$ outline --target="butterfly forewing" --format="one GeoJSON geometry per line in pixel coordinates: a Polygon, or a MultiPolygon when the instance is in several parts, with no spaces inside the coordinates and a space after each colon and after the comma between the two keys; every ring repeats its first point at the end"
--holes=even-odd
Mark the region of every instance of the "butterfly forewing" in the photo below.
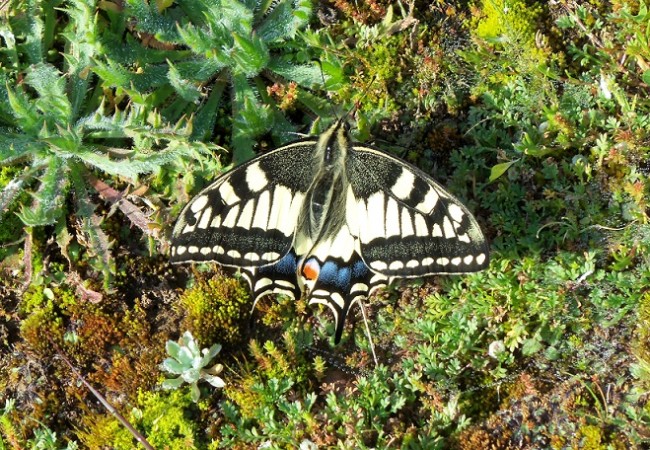
{"type": "Polygon", "coordinates": [[[239,267],[254,267],[266,265],[278,261],[289,252],[292,246],[298,217],[303,207],[306,192],[312,182],[308,171],[303,170],[312,164],[311,156],[315,142],[310,140],[291,144],[257,158],[223,175],[197,195],[181,212],[172,234],[172,262],[203,261],[214,261],[223,265],[239,267]]]}
{"type": "Polygon", "coordinates": [[[386,153],[367,147],[355,146],[348,156],[347,171],[350,182],[346,210],[347,223],[358,238],[361,256],[372,270],[393,277],[410,277],[444,273],[463,273],[477,271],[487,266],[488,260],[487,244],[477,223],[465,206],[430,177],[423,172],[386,153]]]}

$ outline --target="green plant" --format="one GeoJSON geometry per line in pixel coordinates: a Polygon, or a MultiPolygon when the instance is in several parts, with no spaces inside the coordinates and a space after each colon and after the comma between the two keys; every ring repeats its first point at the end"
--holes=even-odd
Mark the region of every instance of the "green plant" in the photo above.
{"type": "MultiPolygon", "coordinates": [[[[103,115],[106,104],[96,96],[101,81],[88,71],[98,50],[95,40],[100,30],[88,2],[74,1],[64,10],[68,23],[56,36],[65,42],[65,60],[62,71],[47,60],[47,54],[41,46],[17,46],[9,59],[18,71],[10,73],[3,72],[4,80],[0,93],[7,101],[0,102],[0,115],[4,118],[0,127],[0,165],[15,167],[14,178],[0,188],[0,210],[4,214],[15,200],[21,203],[17,214],[27,230],[55,224],[56,241],[67,260],[77,262],[71,241],[86,249],[86,258],[102,275],[106,287],[114,270],[114,263],[110,254],[110,238],[101,227],[102,217],[93,198],[97,194],[110,204],[116,204],[132,222],[148,236],[157,236],[157,231],[141,211],[127,200],[120,200],[120,194],[104,181],[137,183],[139,176],[161,170],[163,165],[180,163],[185,158],[204,159],[211,146],[183,141],[187,131],[162,128],[158,116],[143,117],[143,110],[135,107],[122,111],[115,109],[112,115],[103,115]],[[69,230],[77,228],[76,241],[69,230]],[[15,83],[19,75],[22,82],[15,83]]],[[[4,30],[5,39],[11,42],[23,39],[45,44],[51,36],[55,10],[43,10],[34,3],[24,3],[14,10],[4,30]]]]}
{"type": "MultiPolygon", "coordinates": [[[[311,0],[289,0],[257,2],[252,0],[184,1],[162,6],[137,0],[128,0],[125,5],[127,14],[133,17],[134,30],[154,38],[160,47],[157,52],[141,52],[139,42],[127,39],[126,46],[138,53],[124,51],[98,64],[95,70],[106,78],[110,84],[136,98],[144,95],[143,80],[154,80],[159,99],[165,99],[171,88],[179,97],[171,104],[162,108],[162,115],[195,114],[192,137],[197,139],[211,136],[224,105],[224,92],[230,85],[232,116],[230,145],[236,162],[241,162],[253,156],[253,140],[270,130],[283,141],[290,139],[292,127],[281,109],[288,109],[287,94],[296,90],[284,89],[288,81],[293,81],[301,87],[308,88],[321,84],[324,76],[330,89],[341,80],[341,73],[335,62],[322,58],[321,68],[312,63],[312,59],[320,56],[320,38],[314,34],[302,35],[301,31],[309,22],[313,9],[311,0]],[[131,72],[121,71],[118,76],[108,76],[116,67],[137,62],[140,70],[131,72]],[[205,96],[205,102],[197,108],[195,102],[205,96]]],[[[325,104],[301,90],[294,100],[319,116],[327,109],[325,104]]]]}
{"type": "Polygon", "coordinates": [[[218,364],[208,367],[213,358],[221,351],[221,345],[215,344],[208,349],[200,350],[198,345],[191,333],[187,330],[177,342],[169,340],[166,345],[167,352],[171,357],[165,359],[160,368],[179,377],[165,380],[162,385],[163,389],[176,389],[185,383],[191,384],[191,397],[194,402],[198,402],[200,395],[198,383],[202,378],[216,388],[223,388],[226,384],[218,375],[223,369],[222,365],[218,364]]]}

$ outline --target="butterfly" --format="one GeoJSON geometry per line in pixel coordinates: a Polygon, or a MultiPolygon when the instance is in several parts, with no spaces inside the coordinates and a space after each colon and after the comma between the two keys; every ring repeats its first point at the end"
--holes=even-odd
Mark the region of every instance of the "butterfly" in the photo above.
{"type": "Polygon", "coordinates": [[[255,304],[265,294],[278,293],[298,300],[305,294],[309,304],[323,304],[332,311],[335,322],[335,344],[341,340],[346,316],[354,303],[360,304],[363,313],[363,300],[376,290],[397,278],[474,272],[487,267],[489,259],[488,244],[474,217],[463,204],[426,173],[394,156],[372,147],[352,142],[346,121],[340,119],[317,138],[308,138],[285,145],[251,160],[223,174],[193,198],[182,210],[172,233],[171,258],[172,263],[213,261],[223,266],[239,268],[250,285],[255,304]]]}

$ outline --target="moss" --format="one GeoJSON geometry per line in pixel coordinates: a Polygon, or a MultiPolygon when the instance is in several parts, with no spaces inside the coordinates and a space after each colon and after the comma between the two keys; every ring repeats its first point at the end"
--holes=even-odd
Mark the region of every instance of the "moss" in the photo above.
{"type": "MultiPolygon", "coordinates": [[[[194,405],[187,390],[178,390],[174,391],[148,392],[141,391],[137,398],[137,407],[133,409],[126,419],[144,435],[149,443],[155,448],[171,450],[193,448],[207,448],[198,438],[201,433],[197,418],[190,414],[191,409],[194,405]]],[[[132,450],[135,446],[135,440],[128,430],[121,425],[116,418],[108,414],[84,416],[82,428],[77,433],[78,439],[88,448],[105,448],[106,443],[111,443],[111,448],[118,450],[132,450]]]]}
{"type": "Polygon", "coordinates": [[[209,280],[198,280],[197,285],[189,289],[181,296],[180,303],[186,314],[180,329],[190,330],[202,347],[217,343],[224,345],[233,345],[241,341],[242,337],[241,331],[248,317],[248,310],[250,306],[250,296],[246,288],[235,279],[222,276],[218,276],[209,280]]]}
{"type": "Polygon", "coordinates": [[[581,438],[581,448],[588,450],[596,450],[608,448],[602,443],[603,439],[602,431],[599,427],[592,425],[583,425],[578,431],[581,438]]]}
{"type": "Polygon", "coordinates": [[[23,320],[20,328],[21,336],[33,350],[42,355],[51,356],[52,352],[51,342],[55,342],[60,345],[62,341],[64,332],[63,319],[54,310],[53,303],[49,302],[41,308],[36,309],[23,320]]]}

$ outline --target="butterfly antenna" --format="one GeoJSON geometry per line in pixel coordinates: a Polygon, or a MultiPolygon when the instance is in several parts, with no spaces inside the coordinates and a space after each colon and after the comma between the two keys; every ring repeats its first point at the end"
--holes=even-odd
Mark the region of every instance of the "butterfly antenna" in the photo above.
{"type": "Polygon", "coordinates": [[[375,364],[377,366],[379,366],[378,358],[377,358],[371,334],[369,327],[364,303],[360,301],[358,302],[360,306],[365,327],[366,333],[368,337],[369,343],[375,364]]]}

